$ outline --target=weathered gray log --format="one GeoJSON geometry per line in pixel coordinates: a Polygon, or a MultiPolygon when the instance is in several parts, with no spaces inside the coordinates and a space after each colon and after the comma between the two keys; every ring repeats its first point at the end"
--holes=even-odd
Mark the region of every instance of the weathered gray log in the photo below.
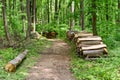
{"type": "Polygon", "coordinates": [[[89,33],[77,33],[79,34],[75,34],[75,38],[82,37],[93,36],[93,34],[89,33]]]}
{"type": "Polygon", "coordinates": [[[106,45],[104,44],[101,44],[97,45],[93,45],[86,47],[83,46],[83,47],[80,48],[84,51],[85,50],[93,50],[97,49],[106,48],[106,45]]]}
{"type": "Polygon", "coordinates": [[[74,34],[74,38],[73,38],[75,42],[76,42],[78,38],[86,37],[90,36],[94,36],[92,35],[94,34],[90,33],[84,31],[79,33],[74,34]]]}
{"type": "Polygon", "coordinates": [[[22,61],[26,56],[28,52],[28,50],[26,50],[22,53],[21,53],[14,59],[9,62],[8,63],[5,67],[5,70],[9,72],[15,72],[17,67],[22,61]]]}
{"type": "Polygon", "coordinates": [[[77,39],[77,43],[87,41],[101,41],[102,40],[101,37],[95,36],[93,36],[91,37],[79,38],[77,39]]]}
{"type": "Polygon", "coordinates": [[[85,42],[81,42],[81,44],[88,45],[95,45],[103,43],[100,41],[83,41],[85,42]]]}
{"type": "Polygon", "coordinates": [[[99,49],[95,50],[89,50],[83,51],[83,55],[95,55],[100,54],[104,52],[104,49],[99,49]]]}

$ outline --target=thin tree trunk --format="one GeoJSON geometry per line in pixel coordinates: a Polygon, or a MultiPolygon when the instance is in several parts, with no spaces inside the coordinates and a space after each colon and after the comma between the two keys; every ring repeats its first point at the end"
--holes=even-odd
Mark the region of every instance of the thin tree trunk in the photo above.
{"type": "Polygon", "coordinates": [[[53,12],[52,3],[53,0],[50,0],[50,12],[49,17],[50,15],[50,21],[54,20],[53,19],[53,17],[52,10],[53,12]]]}
{"type": "Polygon", "coordinates": [[[59,0],[59,4],[58,15],[58,21],[60,25],[63,21],[62,18],[62,14],[61,10],[62,0],[59,0]]]}
{"type": "Polygon", "coordinates": [[[47,11],[48,23],[50,22],[50,13],[49,8],[50,4],[49,6],[49,0],[47,0],[47,11]]]}
{"type": "Polygon", "coordinates": [[[8,29],[7,17],[6,12],[5,0],[2,0],[2,6],[3,4],[2,9],[3,15],[4,27],[5,32],[7,41],[8,41],[10,46],[14,45],[13,44],[13,43],[10,37],[11,37],[8,29]]]}
{"type": "Polygon", "coordinates": [[[55,14],[54,15],[55,23],[58,23],[58,0],[55,0],[55,14]]]}
{"type": "Polygon", "coordinates": [[[73,14],[74,16],[74,1],[72,1],[71,6],[71,11],[72,17],[70,19],[70,30],[72,30],[75,24],[74,18],[73,14]]]}
{"type": "Polygon", "coordinates": [[[34,0],[33,3],[33,32],[37,31],[36,30],[36,0],[34,0]]]}
{"type": "Polygon", "coordinates": [[[97,35],[97,30],[96,23],[97,19],[96,10],[96,0],[93,0],[92,4],[93,10],[92,14],[93,18],[92,22],[93,21],[92,23],[93,27],[93,35],[97,35]]]}
{"type": "Polygon", "coordinates": [[[30,39],[30,35],[31,27],[31,22],[30,9],[30,0],[28,0],[26,1],[27,7],[26,5],[27,9],[27,13],[28,25],[26,37],[28,39],[30,39]]]}
{"type": "Polygon", "coordinates": [[[81,8],[80,14],[81,12],[80,17],[81,15],[80,20],[82,30],[86,29],[84,27],[84,0],[80,0],[80,10],[81,8]]]}
{"type": "Polygon", "coordinates": [[[9,25],[11,22],[11,0],[9,0],[9,25]]]}
{"type": "MultiPolygon", "coordinates": [[[[26,29],[25,28],[25,22],[24,24],[25,20],[25,16],[23,15],[21,16],[22,20],[22,25],[23,29],[22,29],[24,33],[26,29]]],[[[21,12],[24,13],[24,9],[23,0],[20,0],[21,6],[21,12]]]]}
{"type": "Polygon", "coordinates": [[[108,13],[108,0],[106,0],[106,20],[108,21],[109,18],[108,13]]]}

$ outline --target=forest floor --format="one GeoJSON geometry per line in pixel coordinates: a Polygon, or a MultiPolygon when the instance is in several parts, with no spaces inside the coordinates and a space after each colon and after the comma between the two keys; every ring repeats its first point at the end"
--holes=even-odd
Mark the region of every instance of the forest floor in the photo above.
{"type": "Polygon", "coordinates": [[[70,61],[71,59],[68,54],[70,51],[70,46],[65,42],[61,40],[55,39],[49,41],[53,42],[52,43],[52,46],[49,48],[45,48],[41,53],[41,54],[40,58],[39,58],[37,63],[30,69],[29,74],[26,79],[27,80],[75,80],[72,73],[70,71],[70,61]]]}

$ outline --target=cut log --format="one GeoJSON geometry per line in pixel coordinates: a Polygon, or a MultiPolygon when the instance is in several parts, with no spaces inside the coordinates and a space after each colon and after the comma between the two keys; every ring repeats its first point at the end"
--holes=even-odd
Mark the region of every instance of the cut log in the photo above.
{"type": "Polygon", "coordinates": [[[104,48],[104,54],[108,54],[108,52],[107,48],[104,48]]]}
{"type": "Polygon", "coordinates": [[[22,61],[26,56],[28,52],[28,50],[26,50],[22,53],[21,53],[14,59],[9,62],[8,63],[5,67],[5,70],[9,72],[15,72],[17,67],[22,61]]]}
{"type": "Polygon", "coordinates": [[[75,38],[82,37],[93,36],[93,34],[89,33],[77,33],[79,34],[75,34],[75,38]]]}
{"type": "Polygon", "coordinates": [[[93,55],[102,54],[104,51],[104,49],[100,49],[96,50],[89,50],[83,51],[83,55],[93,55]]]}
{"type": "Polygon", "coordinates": [[[103,43],[100,41],[84,41],[86,42],[81,42],[81,44],[88,45],[95,45],[103,43]]]}
{"type": "Polygon", "coordinates": [[[78,38],[80,38],[84,37],[93,36],[93,34],[92,33],[84,32],[85,31],[78,33],[74,35],[74,41],[76,42],[78,38]]]}
{"type": "Polygon", "coordinates": [[[85,50],[94,50],[104,48],[106,48],[106,45],[104,44],[101,44],[97,45],[93,45],[86,47],[83,46],[83,47],[80,48],[84,51],[85,50]]]}
{"type": "Polygon", "coordinates": [[[93,36],[91,37],[79,38],[78,37],[77,42],[88,41],[101,41],[102,40],[101,37],[95,36],[93,36]]]}

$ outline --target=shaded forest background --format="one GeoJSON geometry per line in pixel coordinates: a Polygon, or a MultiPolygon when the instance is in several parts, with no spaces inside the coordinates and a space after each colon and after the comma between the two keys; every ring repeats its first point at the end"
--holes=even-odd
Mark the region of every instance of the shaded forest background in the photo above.
{"type": "Polygon", "coordinates": [[[84,30],[95,33],[93,34],[96,35],[100,35],[109,47],[112,48],[116,46],[118,41],[120,40],[120,15],[120,0],[101,0],[103,1],[99,0],[1,0],[0,5],[0,27],[0,37],[1,41],[3,41],[5,45],[7,44],[11,45],[15,44],[12,42],[18,42],[23,39],[25,38],[29,38],[32,31],[34,32],[36,31],[40,33],[40,34],[45,31],[57,31],[58,33],[58,37],[65,37],[66,35],[65,36],[66,31],[70,29],[73,30],[78,30],[76,31],[84,30]],[[6,38],[7,40],[9,42],[6,42],[6,38]]]}

